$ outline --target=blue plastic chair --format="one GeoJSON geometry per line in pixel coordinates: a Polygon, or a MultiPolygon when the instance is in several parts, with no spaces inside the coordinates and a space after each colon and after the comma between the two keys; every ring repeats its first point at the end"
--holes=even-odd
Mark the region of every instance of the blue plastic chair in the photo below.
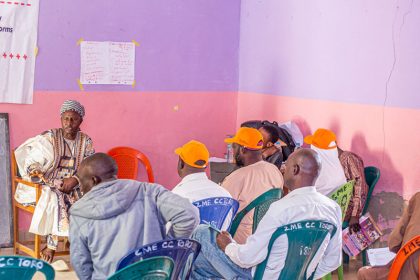
{"type": "Polygon", "coordinates": [[[281,272],[278,279],[289,279],[300,280],[313,279],[316,269],[309,276],[307,271],[308,267],[311,263],[328,234],[333,237],[337,229],[335,225],[331,223],[318,220],[306,220],[286,225],[279,228],[274,232],[269,242],[267,258],[257,266],[254,277],[254,280],[262,280],[270,254],[274,243],[280,236],[286,234],[288,241],[288,249],[284,267],[281,272]]]}
{"type": "Polygon", "coordinates": [[[44,274],[46,280],[53,280],[55,276],[55,272],[51,265],[41,260],[36,259],[28,257],[16,256],[0,256],[0,279],[26,280],[32,279],[35,273],[38,271],[44,274]]]}
{"type": "Polygon", "coordinates": [[[201,246],[197,241],[190,239],[170,239],[148,244],[130,252],[120,260],[117,266],[117,271],[118,271],[136,262],[153,257],[164,256],[170,257],[174,262],[174,268],[171,279],[173,280],[184,279],[188,279],[190,274],[193,263],[200,252],[201,246]]]}
{"type": "Polygon", "coordinates": [[[200,217],[200,224],[207,224],[217,229],[221,229],[228,215],[231,213],[231,220],[229,226],[226,230],[229,230],[231,224],[239,207],[239,202],[232,198],[228,197],[214,197],[210,198],[197,201],[192,204],[199,209],[200,217]]]}

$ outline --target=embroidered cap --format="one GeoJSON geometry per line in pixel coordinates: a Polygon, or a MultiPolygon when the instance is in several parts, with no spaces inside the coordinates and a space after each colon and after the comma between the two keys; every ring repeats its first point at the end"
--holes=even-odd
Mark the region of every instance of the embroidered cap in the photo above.
{"type": "Polygon", "coordinates": [[[83,118],[85,115],[85,111],[84,106],[79,103],[78,101],[72,100],[66,100],[62,105],[60,111],[60,115],[68,111],[73,111],[77,113],[83,118]]]}

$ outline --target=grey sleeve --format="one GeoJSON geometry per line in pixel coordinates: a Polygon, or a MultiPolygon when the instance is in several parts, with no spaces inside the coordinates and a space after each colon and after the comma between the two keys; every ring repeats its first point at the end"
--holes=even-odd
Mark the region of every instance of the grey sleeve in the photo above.
{"type": "Polygon", "coordinates": [[[84,280],[90,280],[92,276],[93,270],[93,265],[89,249],[88,250],[87,239],[82,233],[82,229],[75,220],[75,217],[71,217],[70,222],[70,228],[69,235],[70,247],[71,255],[70,253],[71,263],[73,268],[77,275],[79,279],[84,280]]]}
{"type": "Polygon", "coordinates": [[[172,227],[168,234],[171,238],[189,238],[196,227],[199,223],[199,212],[197,208],[187,199],[183,198],[160,186],[157,186],[156,191],[158,191],[157,197],[157,207],[165,223],[171,222],[172,227]]]}

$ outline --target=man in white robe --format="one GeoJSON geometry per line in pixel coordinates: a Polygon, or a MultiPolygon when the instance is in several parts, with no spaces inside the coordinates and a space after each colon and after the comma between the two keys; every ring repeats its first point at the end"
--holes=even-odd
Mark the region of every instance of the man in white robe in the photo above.
{"type": "MultiPolygon", "coordinates": [[[[47,236],[47,245],[42,251],[41,255],[45,261],[52,262],[58,243],[58,236],[68,237],[69,224],[68,213],[70,206],[81,197],[78,179],[76,173],[81,161],[94,153],[92,141],[89,136],[81,132],[80,128],[85,112],[84,108],[78,101],[66,100],[61,107],[61,128],[49,130],[27,141],[15,150],[15,155],[20,174],[23,178],[34,181],[40,181],[44,185],[41,196],[36,206],[29,231],[35,234],[47,236]]],[[[15,194],[16,201],[25,204],[35,204],[35,189],[19,184],[15,194]]]]}

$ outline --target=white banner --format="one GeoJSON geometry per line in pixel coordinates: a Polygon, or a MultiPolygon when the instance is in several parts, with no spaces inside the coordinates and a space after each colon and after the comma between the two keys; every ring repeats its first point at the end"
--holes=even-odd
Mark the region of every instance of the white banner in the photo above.
{"type": "Polygon", "coordinates": [[[16,1],[0,0],[0,103],[11,103],[32,104],[34,79],[37,38],[39,4],[39,0],[22,0],[16,1]]]}

